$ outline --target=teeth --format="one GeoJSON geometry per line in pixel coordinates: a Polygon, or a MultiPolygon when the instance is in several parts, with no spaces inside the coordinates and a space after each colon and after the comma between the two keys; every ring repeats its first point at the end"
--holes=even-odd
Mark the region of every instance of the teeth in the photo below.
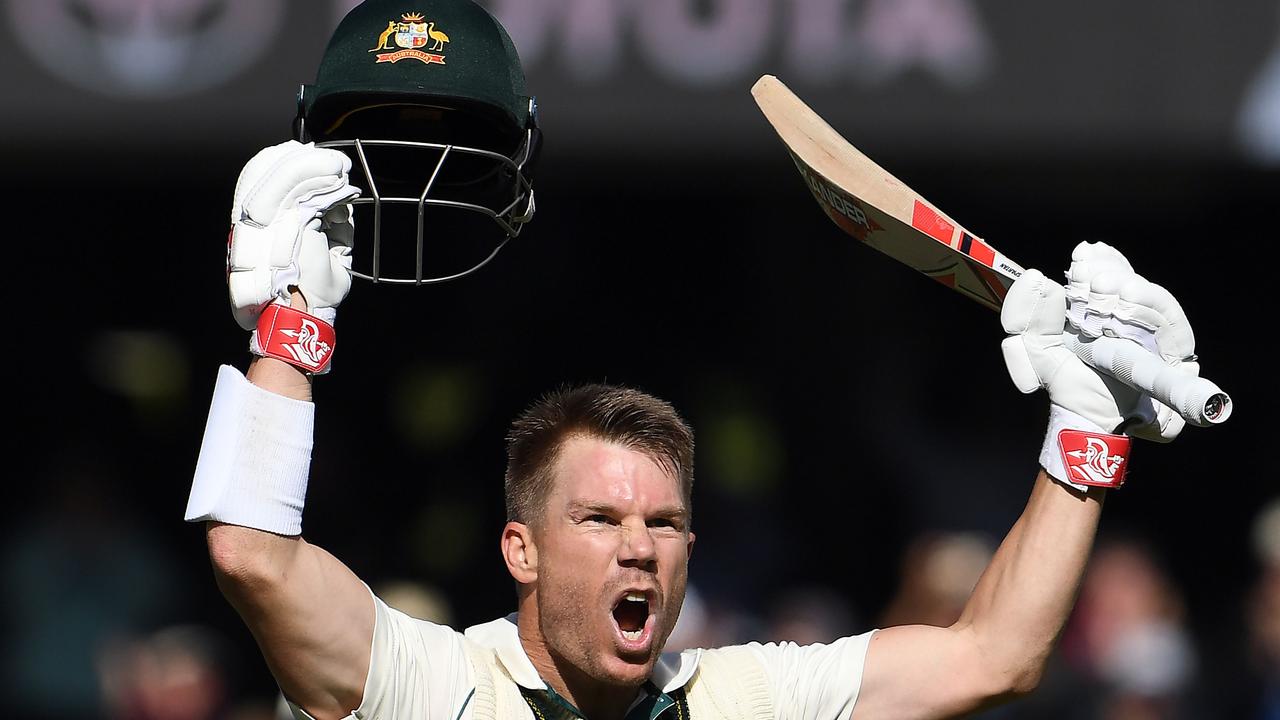
{"type": "Polygon", "coordinates": [[[633,592],[628,594],[624,597],[628,601],[638,602],[642,602],[646,599],[642,593],[633,592]]]}
{"type": "Polygon", "coordinates": [[[634,641],[639,640],[643,631],[641,630],[637,630],[633,631],[622,631],[623,636],[628,640],[634,641]]]}

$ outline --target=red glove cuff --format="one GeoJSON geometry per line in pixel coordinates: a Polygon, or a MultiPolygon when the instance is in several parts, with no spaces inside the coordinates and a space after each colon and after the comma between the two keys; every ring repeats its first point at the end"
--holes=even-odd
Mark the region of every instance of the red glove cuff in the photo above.
{"type": "Polygon", "coordinates": [[[259,316],[257,324],[257,340],[264,356],[276,358],[314,374],[322,373],[328,368],[336,343],[336,335],[333,326],[314,316],[290,307],[274,303],[267,306],[259,316]]]}
{"type": "Polygon", "coordinates": [[[1057,442],[1068,481],[1075,484],[1118,489],[1124,483],[1131,447],[1131,437],[1124,435],[1117,435],[1074,430],[1063,430],[1058,433],[1057,442]]]}

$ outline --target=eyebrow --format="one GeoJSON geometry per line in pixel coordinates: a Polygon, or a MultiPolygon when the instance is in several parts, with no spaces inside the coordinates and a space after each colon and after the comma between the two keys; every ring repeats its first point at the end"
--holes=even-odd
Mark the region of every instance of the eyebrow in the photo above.
{"type": "MultiPolygon", "coordinates": [[[[618,507],[608,502],[584,500],[570,501],[568,508],[569,512],[582,511],[606,514],[618,512],[618,507]]],[[[657,508],[651,513],[651,517],[669,518],[686,518],[688,513],[684,505],[665,505],[657,508]]]]}

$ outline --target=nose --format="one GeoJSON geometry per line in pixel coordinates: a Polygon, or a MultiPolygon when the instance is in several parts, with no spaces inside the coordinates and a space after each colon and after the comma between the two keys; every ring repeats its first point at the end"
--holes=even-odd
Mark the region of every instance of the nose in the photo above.
{"type": "Polygon", "coordinates": [[[625,567],[634,567],[648,571],[654,571],[656,567],[657,557],[655,544],[646,524],[642,522],[636,524],[625,524],[622,542],[620,546],[618,556],[619,564],[625,567]]]}

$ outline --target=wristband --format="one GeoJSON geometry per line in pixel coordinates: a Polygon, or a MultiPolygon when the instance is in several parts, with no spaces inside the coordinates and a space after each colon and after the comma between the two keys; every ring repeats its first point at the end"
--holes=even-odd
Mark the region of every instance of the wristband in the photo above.
{"type": "Polygon", "coordinates": [[[218,521],[286,535],[300,535],[303,506],[308,482],[314,421],[314,404],[281,396],[252,384],[235,367],[222,366],[219,372],[184,517],[188,521],[218,521]]]}
{"type": "Polygon", "coordinates": [[[1049,425],[1040,456],[1040,463],[1051,477],[1084,492],[1090,487],[1119,488],[1124,484],[1131,447],[1130,436],[1109,433],[1085,418],[1055,404],[1051,408],[1049,425]]]}
{"type": "Polygon", "coordinates": [[[331,323],[318,317],[282,304],[272,303],[263,310],[258,319],[256,329],[251,339],[251,350],[254,354],[278,359],[295,366],[311,374],[323,374],[327,372],[336,343],[336,334],[331,323]]]}

